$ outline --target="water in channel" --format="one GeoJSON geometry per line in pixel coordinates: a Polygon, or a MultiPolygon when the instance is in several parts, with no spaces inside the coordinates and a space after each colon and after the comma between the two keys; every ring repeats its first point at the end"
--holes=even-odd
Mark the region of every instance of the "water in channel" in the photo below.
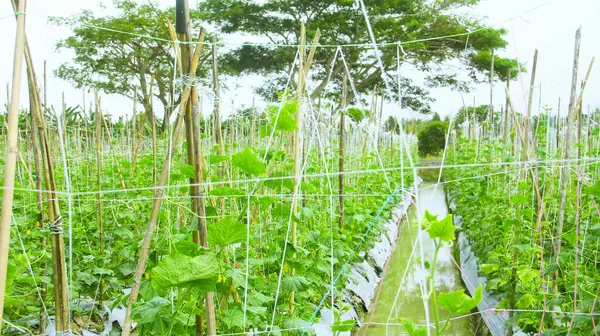
{"type": "MultiPolygon", "coordinates": [[[[397,323],[396,318],[407,318],[420,325],[426,325],[426,316],[420,286],[421,281],[426,278],[427,273],[421,267],[419,245],[414,243],[418,238],[417,211],[416,206],[411,206],[407,217],[402,222],[397,242],[389,263],[388,270],[383,282],[372,320],[366,334],[370,336],[409,335],[402,326],[380,325],[387,323],[397,323]]],[[[463,287],[459,271],[452,259],[450,248],[442,248],[438,256],[436,274],[436,285],[438,293],[454,291],[463,287]]],[[[448,214],[443,185],[423,182],[419,187],[420,209],[421,215],[427,210],[441,219],[448,214]]],[[[470,326],[469,318],[461,318],[453,321],[443,335],[473,335],[470,326]]],[[[427,232],[422,231],[424,261],[431,261],[435,250],[433,241],[429,238],[427,232]]],[[[445,321],[447,316],[445,310],[440,307],[440,321],[445,321]]],[[[429,312],[431,324],[433,322],[432,307],[430,302],[429,312]]],[[[371,311],[365,315],[365,321],[369,322],[371,311]]],[[[365,326],[358,335],[365,335],[365,326]]],[[[430,334],[435,335],[433,327],[430,334]]]]}

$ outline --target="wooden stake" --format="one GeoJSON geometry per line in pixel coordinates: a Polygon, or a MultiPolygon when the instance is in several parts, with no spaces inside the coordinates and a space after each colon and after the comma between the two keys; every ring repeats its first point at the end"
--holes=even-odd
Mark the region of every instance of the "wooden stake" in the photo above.
{"type": "Polygon", "coordinates": [[[490,89],[490,95],[489,114],[488,118],[489,122],[489,131],[490,139],[491,141],[494,134],[494,114],[493,97],[493,93],[494,79],[493,81],[494,73],[494,64],[495,58],[494,53],[494,49],[492,49],[491,52],[491,65],[489,81],[490,89]]]}
{"type": "Polygon", "coordinates": [[[26,0],[20,0],[18,6],[18,12],[22,14],[16,14],[17,18],[17,29],[13,61],[13,70],[11,96],[8,114],[7,145],[4,173],[4,190],[1,207],[0,232],[0,330],[2,327],[3,319],[2,321],[4,303],[8,261],[8,256],[10,240],[10,232],[12,217],[12,209],[14,194],[14,184],[18,145],[18,121],[20,89],[20,83],[25,41],[25,4],[26,0]]]}
{"type": "MultiPolygon", "coordinates": [[[[37,116],[39,113],[38,109],[40,105],[35,103],[34,92],[37,89],[35,84],[28,81],[29,85],[30,109],[30,116],[32,131],[32,148],[34,160],[35,176],[36,201],[38,212],[37,221],[38,219],[38,227],[40,230],[44,230],[44,225],[42,183],[42,170],[39,145],[39,134],[38,120],[37,116]]],[[[47,318],[42,306],[40,312],[40,332],[46,332],[47,318]]],[[[46,300],[47,286],[46,282],[41,282],[41,286],[40,294],[42,302],[46,300]]],[[[47,244],[44,234],[40,239],[41,247],[40,249],[45,253],[47,244]]],[[[46,277],[46,261],[42,260],[41,267],[41,275],[46,277]]],[[[46,74],[44,65],[44,75],[46,74]]]]}
{"type": "MultiPolygon", "coordinates": [[[[581,26],[576,32],[575,41],[573,67],[570,98],[569,103],[569,109],[566,118],[566,124],[565,145],[562,156],[563,160],[567,160],[571,158],[570,149],[571,151],[571,124],[573,120],[576,109],[576,91],[579,63],[579,57],[581,41],[581,26]]],[[[553,240],[553,247],[555,259],[555,263],[559,265],[562,240],[561,238],[564,222],[567,188],[569,180],[570,165],[566,161],[561,170],[561,176],[560,185],[561,195],[556,230],[553,240]]],[[[553,292],[557,293],[557,284],[558,270],[553,275],[553,292]]]]}
{"type": "MultiPolygon", "coordinates": [[[[524,163],[528,158],[530,132],[530,122],[534,91],[535,80],[537,65],[538,54],[538,50],[536,48],[534,55],[533,65],[531,79],[529,90],[528,106],[523,119],[523,136],[521,140],[522,142],[522,154],[521,158],[524,163]]],[[[535,151],[535,148],[531,149],[535,151]]],[[[525,174],[527,172],[524,170],[525,174]]]]}
{"type": "MultiPolygon", "coordinates": [[[[293,174],[294,178],[293,183],[292,212],[292,225],[291,229],[292,233],[292,246],[296,247],[297,243],[297,224],[293,217],[297,217],[298,211],[298,197],[300,181],[300,168],[301,164],[300,159],[300,151],[302,144],[302,99],[304,87],[304,70],[305,54],[306,32],[304,23],[301,23],[300,40],[300,50],[298,68],[297,104],[296,114],[297,126],[294,132],[293,139],[293,144],[294,148],[293,155],[294,159],[293,174]]],[[[290,315],[292,315],[294,310],[294,293],[293,290],[290,294],[289,311],[290,315]]],[[[293,267],[290,274],[293,275],[295,271],[293,267]]]]}
{"type": "Polygon", "coordinates": [[[339,189],[339,207],[338,214],[339,218],[338,220],[339,230],[342,231],[344,223],[344,173],[343,175],[344,169],[345,143],[345,115],[347,103],[347,85],[348,75],[345,71],[344,76],[342,91],[342,99],[340,113],[339,140],[339,173],[338,177],[339,189]]]}
{"type": "MultiPolygon", "coordinates": [[[[103,116],[101,110],[101,102],[97,90],[95,94],[96,104],[96,110],[95,125],[96,134],[97,168],[97,207],[98,211],[97,216],[97,221],[99,233],[99,254],[101,259],[103,256],[104,241],[103,226],[103,220],[102,216],[103,212],[101,195],[102,189],[101,182],[102,160],[102,153],[103,149],[102,142],[102,128],[101,128],[103,116]]],[[[99,284],[98,292],[99,301],[101,307],[103,292],[103,280],[99,284]]]]}

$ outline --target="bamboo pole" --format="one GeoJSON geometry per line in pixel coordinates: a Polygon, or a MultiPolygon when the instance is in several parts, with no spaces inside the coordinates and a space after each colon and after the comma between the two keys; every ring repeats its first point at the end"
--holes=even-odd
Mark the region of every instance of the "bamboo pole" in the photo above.
{"type": "MultiPolygon", "coordinates": [[[[153,108],[153,99],[149,98],[148,107],[148,115],[150,116],[151,126],[152,145],[153,155],[153,185],[156,185],[157,181],[157,140],[156,123],[153,108]]],[[[150,83],[148,96],[152,97],[154,81],[155,81],[155,74],[152,74],[150,83]]]]}
{"type": "MultiPolygon", "coordinates": [[[[97,91],[95,92],[96,107],[95,127],[96,135],[97,168],[97,217],[97,221],[99,233],[99,254],[102,259],[104,252],[103,253],[104,245],[103,220],[102,195],[101,177],[102,169],[102,153],[103,149],[102,138],[102,128],[101,128],[103,116],[101,110],[101,101],[97,91]]],[[[103,281],[100,281],[98,290],[98,294],[100,305],[101,307],[103,292],[103,281]]]]}
{"type": "Polygon", "coordinates": [[[18,5],[17,24],[17,30],[14,51],[11,96],[8,113],[7,146],[4,175],[4,190],[1,207],[0,232],[0,330],[2,327],[3,319],[2,321],[4,303],[8,261],[8,256],[10,240],[10,230],[12,218],[12,206],[14,195],[14,184],[18,145],[18,124],[20,84],[25,41],[25,4],[26,0],[21,0],[18,5]]]}
{"type": "Polygon", "coordinates": [[[558,156],[558,150],[560,146],[560,122],[560,114],[561,102],[561,98],[559,98],[558,101],[557,113],[556,122],[556,152],[558,156]]]}
{"type": "MultiPolygon", "coordinates": [[[[532,71],[531,80],[529,90],[528,106],[523,119],[523,136],[521,140],[522,142],[522,161],[524,162],[528,159],[529,146],[530,128],[530,123],[531,113],[533,101],[535,80],[537,67],[538,53],[538,49],[536,49],[534,53],[534,57],[532,71]]],[[[535,148],[532,149],[535,150],[535,148]]]]}
{"type": "MultiPolygon", "coordinates": [[[[298,197],[300,181],[300,170],[301,166],[300,157],[300,151],[302,144],[302,99],[304,87],[304,70],[305,54],[306,32],[304,23],[301,23],[300,38],[300,50],[298,68],[297,99],[296,119],[297,125],[293,135],[293,155],[294,159],[293,172],[293,191],[291,211],[292,209],[292,225],[291,229],[292,233],[292,246],[296,248],[297,242],[297,223],[293,218],[298,216],[298,197]]],[[[294,298],[295,294],[292,290],[290,294],[289,311],[290,315],[292,315],[294,310],[294,298]]],[[[294,275],[295,270],[293,267],[290,275],[294,275]]]]}
{"type": "MultiPolygon", "coordinates": [[[[134,88],[133,108],[132,115],[131,136],[131,155],[132,161],[136,161],[133,158],[136,146],[136,128],[137,114],[136,116],[137,110],[137,88],[134,88]]],[[[132,167],[132,175],[133,173],[133,165],[132,167]]]]}
{"type": "MultiPolygon", "coordinates": [[[[581,42],[581,26],[576,32],[575,41],[573,67],[571,89],[568,112],[566,118],[566,124],[565,145],[562,157],[565,160],[570,159],[571,139],[571,125],[576,109],[576,101],[577,81],[579,65],[579,57],[581,42]]],[[[561,237],[563,229],[565,213],[565,209],[567,194],[567,189],[569,178],[570,165],[565,162],[565,166],[561,170],[560,185],[561,195],[555,234],[553,238],[553,247],[555,260],[555,264],[559,264],[560,258],[560,253],[562,241],[561,237]]],[[[553,292],[557,292],[557,286],[558,270],[553,275],[553,292]]]]}
{"type": "MultiPolygon", "coordinates": [[[[43,231],[44,225],[42,183],[42,171],[39,144],[39,138],[38,117],[37,119],[39,105],[35,103],[34,92],[36,89],[35,83],[28,81],[29,85],[30,111],[30,115],[32,131],[32,148],[34,161],[35,175],[36,202],[38,213],[37,219],[38,223],[38,228],[43,231]]],[[[46,316],[42,306],[40,309],[40,332],[45,332],[47,323],[47,316],[46,316]]],[[[46,300],[47,286],[46,282],[42,282],[40,285],[40,294],[42,302],[46,300]]],[[[40,238],[41,249],[45,253],[47,244],[45,235],[40,238]]],[[[46,277],[46,262],[44,258],[41,263],[41,275],[46,277]]]]}
{"type": "Polygon", "coordinates": [[[338,225],[340,232],[343,228],[344,224],[344,168],[345,144],[345,111],[347,104],[347,85],[348,75],[345,71],[343,82],[342,91],[342,99],[340,113],[339,138],[339,173],[338,177],[339,189],[339,194],[338,225]]]}
{"type": "MultiPolygon", "coordinates": [[[[213,87],[213,91],[215,96],[215,100],[213,112],[213,139],[217,146],[218,155],[224,155],[224,145],[223,145],[220,109],[220,101],[221,97],[220,92],[220,87],[218,73],[218,57],[216,44],[217,40],[216,36],[213,36],[212,41],[213,42],[212,49],[212,65],[213,87]]],[[[223,179],[224,162],[218,162],[217,173],[220,179],[223,179]]],[[[224,198],[219,198],[220,212],[221,217],[225,214],[225,202],[224,198]]]]}
{"type": "MultiPolygon", "coordinates": [[[[47,190],[48,188],[47,198],[49,209],[48,214],[50,235],[52,254],[52,264],[53,272],[52,279],[54,287],[55,307],[56,314],[55,323],[57,335],[69,329],[69,310],[67,275],[66,270],[62,220],[56,185],[51,157],[52,157],[46,122],[42,109],[38,107],[37,111],[38,124],[40,136],[40,143],[42,154],[42,159],[44,170],[44,177],[47,190]]],[[[28,63],[30,81],[35,82],[35,77],[28,49],[26,49],[26,60],[28,63]]],[[[40,105],[39,101],[38,90],[36,89],[33,95],[35,99],[35,104],[40,105]]]]}
{"type": "Polygon", "coordinates": [[[494,53],[494,49],[491,49],[491,66],[489,79],[490,91],[490,95],[489,114],[488,118],[489,122],[489,129],[490,141],[492,140],[494,133],[494,115],[493,96],[494,78],[493,80],[494,74],[494,64],[495,58],[494,53]]]}
{"type": "MultiPolygon", "coordinates": [[[[107,123],[101,108],[99,110],[101,120],[107,135],[108,140],[109,144],[113,144],[112,143],[113,139],[109,128],[108,127],[107,123]]],[[[118,160],[115,160],[115,167],[119,176],[120,182],[121,185],[124,190],[127,191],[125,182],[121,168],[119,164],[118,160]]],[[[123,134],[124,125],[122,122],[123,127],[122,130],[121,138],[122,140],[125,136],[124,132],[123,134]]],[[[100,150],[102,150],[102,148],[100,145],[100,150]]]]}

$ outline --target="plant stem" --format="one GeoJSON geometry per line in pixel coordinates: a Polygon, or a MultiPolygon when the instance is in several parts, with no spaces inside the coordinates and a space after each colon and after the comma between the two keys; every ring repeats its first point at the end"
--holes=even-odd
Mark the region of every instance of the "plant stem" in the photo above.
{"type": "Polygon", "coordinates": [[[432,299],[433,311],[433,315],[435,322],[436,335],[441,335],[441,331],[439,327],[439,314],[438,309],[436,289],[435,282],[435,274],[437,262],[439,251],[441,247],[436,240],[434,241],[435,245],[435,250],[433,260],[431,266],[431,277],[430,282],[432,299]]]}

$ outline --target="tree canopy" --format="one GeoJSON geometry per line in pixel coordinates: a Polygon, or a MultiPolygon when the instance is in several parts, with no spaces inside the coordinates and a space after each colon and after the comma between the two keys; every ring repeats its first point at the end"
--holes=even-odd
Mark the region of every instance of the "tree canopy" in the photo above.
{"type": "Polygon", "coordinates": [[[444,149],[445,143],[446,133],[448,129],[448,125],[444,122],[440,121],[429,121],[425,126],[425,127],[418,132],[418,144],[419,154],[423,157],[430,155],[435,155],[444,149]]]}
{"type": "Polygon", "coordinates": [[[467,120],[472,120],[475,118],[477,122],[481,123],[487,121],[489,112],[489,105],[480,105],[474,108],[472,107],[461,107],[454,118],[454,124],[456,128],[457,128],[467,120]]]}
{"type": "MultiPolygon", "coordinates": [[[[473,80],[478,81],[491,69],[491,50],[503,49],[508,44],[503,38],[505,30],[492,28],[469,16],[456,14],[456,9],[477,4],[480,0],[452,0],[431,2],[426,0],[378,0],[365,2],[373,29],[379,43],[390,43],[382,48],[382,57],[386,74],[396,79],[396,42],[405,41],[409,43],[403,45],[404,54],[401,61],[427,73],[426,87],[446,86],[459,90],[468,90],[468,83],[458,77],[459,72],[467,69],[473,80]],[[447,63],[460,61],[464,69],[450,70],[447,63]],[[453,36],[449,38],[437,38],[449,35],[453,36]]],[[[292,0],[288,1],[270,0],[263,1],[241,0],[202,0],[198,6],[200,17],[216,25],[224,33],[244,33],[267,38],[272,43],[293,45],[298,43],[300,22],[304,20],[309,40],[318,28],[321,32],[320,45],[357,44],[369,44],[370,39],[362,12],[352,0],[292,0]]],[[[232,74],[255,73],[271,75],[266,89],[261,91],[265,96],[281,85],[295,56],[296,49],[292,47],[273,47],[266,45],[245,45],[227,54],[224,59],[224,69],[232,74]]],[[[371,46],[343,47],[344,56],[349,65],[358,92],[383,91],[382,74],[371,46]]],[[[331,68],[337,48],[321,48],[316,53],[312,73],[318,84],[312,88],[311,96],[315,97],[339,94],[344,67],[340,60],[331,68]],[[335,83],[325,91],[329,74],[335,83]]],[[[425,88],[420,87],[404,76],[400,81],[404,105],[422,113],[429,113],[433,99],[425,88]]],[[[507,75],[517,76],[517,61],[494,56],[495,77],[504,81],[507,75]]],[[[354,99],[354,94],[350,91],[349,98],[354,99]]]]}
{"type": "MultiPolygon", "coordinates": [[[[114,0],[113,5],[117,11],[117,15],[98,16],[89,10],[84,10],[78,14],[67,19],[52,19],[59,24],[65,24],[72,28],[73,32],[71,36],[58,42],[57,47],[58,51],[67,50],[74,52],[75,56],[71,61],[63,64],[55,71],[57,76],[72,83],[78,88],[93,88],[109,93],[122,95],[133,99],[136,93],[139,100],[148,109],[152,95],[161,101],[165,111],[164,119],[168,120],[173,89],[173,60],[172,45],[165,41],[139,36],[150,36],[170,40],[167,20],[174,21],[174,8],[161,9],[148,2],[139,3],[133,0],[114,0]],[[154,83],[150,84],[153,75],[154,83]],[[153,87],[152,94],[149,87],[153,87]]],[[[175,97],[175,104],[180,99],[175,97]]]]}

